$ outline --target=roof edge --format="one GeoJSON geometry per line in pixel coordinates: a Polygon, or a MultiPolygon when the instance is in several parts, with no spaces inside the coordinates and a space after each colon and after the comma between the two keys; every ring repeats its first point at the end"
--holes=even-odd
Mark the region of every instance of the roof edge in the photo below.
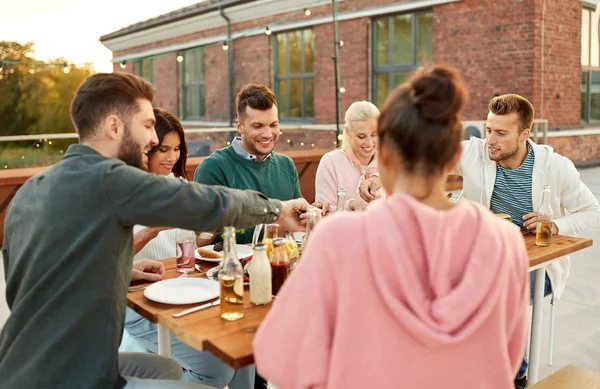
{"type": "Polygon", "coordinates": [[[201,2],[190,6],[184,7],[168,13],[136,23],[104,35],[100,36],[100,42],[124,36],[174,22],[217,10],[252,2],[257,0],[212,0],[205,2],[201,2]]]}

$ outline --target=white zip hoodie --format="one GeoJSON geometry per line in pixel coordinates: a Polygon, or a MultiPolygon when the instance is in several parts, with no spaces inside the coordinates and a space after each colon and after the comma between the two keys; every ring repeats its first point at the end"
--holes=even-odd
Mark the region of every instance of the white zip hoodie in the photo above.
{"type": "MultiPolygon", "coordinates": [[[[535,158],[532,181],[532,200],[533,210],[537,211],[541,205],[541,194],[544,185],[551,185],[551,206],[554,212],[554,221],[561,235],[575,235],[587,227],[600,225],[600,206],[596,198],[580,179],[580,175],[571,161],[565,157],[553,152],[552,147],[545,145],[538,145],[528,139],[528,141],[533,150],[535,158]]],[[[482,204],[489,208],[496,177],[496,162],[490,159],[486,139],[473,138],[462,142],[462,155],[454,173],[463,176],[463,190],[462,197],[482,204]]],[[[570,272],[570,263],[569,256],[565,256],[547,266],[546,270],[550,280],[554,295],[557,299],[561,296],[570,272]]]]}

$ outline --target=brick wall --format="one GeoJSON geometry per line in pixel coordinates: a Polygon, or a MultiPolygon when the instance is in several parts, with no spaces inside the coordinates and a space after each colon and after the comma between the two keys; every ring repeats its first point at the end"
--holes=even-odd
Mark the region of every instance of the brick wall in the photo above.
{"type": "MultiPolygon", "coordinates": [[[[473,97],[464,117],[468,120],[481,120],[487,116],[487,104],[495,94],[518,93],[530,99],[536,108],[538,118],[542,116],[541,79],[541,36],[542,0],[463,0],[458,2],[434,6],[433,62],[455,65],[461,72],[473,97]]],[[[580,53],[581,5],[579,1],[545,0],[544,83],[543,116],[550,120],[550,127],[572,127],[580,124],[580,53]]],[[[353,101],[369,99],[370,17],[339,22],[340,37],[345,43],[340,52],[341,86],[345,86],[346,92],[342,97],[342,114],[353,101]]],[[[335,123],[335,85],[333,61],[333,25],[326,24],[313,27],[315,38],[315,123],[335,123]]],[[[237,40],[232,44],[234,60],[234,95],[244,85],[250,82],[262,83],[272,87],[271,52],[271,37],[262,34],[237,40]]],[[[227,104],[227,55],[217,43],[205,49],[206,109],[206,121],[228,121],[227,104]]],[[[154,79],[158,92],[157,103],[172,109],[178,106],[178,85],[173,56],[156,59],[154,79]]],[[[178,37],[114,53],[115,56],[221,34],[226,31],[223,27],[178,37]]],[[[391,0],[353,0],[338,3],[339,13],[393,3],[391,0]]],[[[281,14],[232,25],[232,32],[265,26],[282,16],[281,14]]],[[[308,18],[302,13],[289,18],[286,22],[316,18],[331,14],[331,4],[312,8],[312,15],[308,18]]],[[[129,63],[124,71],[133,71],[129,63]]],[[[121,71],[117,64],[114,69],[121,71]]]]}
{"type": "Polygon", "coordinates": [[[536,57],[534,63],[534,98],[533,103],[540,117],[543,109],[543,117],[549,119],[549,127],[575,127],[580,125],[581,109],[581,31],[582,5],[580,1],[545,0],[544,35],[544,64],[543,79],[544,83],[543,104],[542,109],[542,62],[542,26],[543,0],[535,0],[535,43],[536,57]]]}
{"type": "MultiPolygon", "coordinates": [[[[434,25],[433,46],[434,62],[451,64],[460,69],[473,99],[466,112],[466,119],[479,120],[487,116],[487,103],[495,94],[514,93],[523,95],[535,105],[537,118],[542,118],[541,79],[541,44],[542,0],[465,0],[458,2],[434,7],[434,25]]],[[[577,1],[546,0],[544,31],[544,102],[543,117],[549,119],[549,127],[571,127],[580,125],[581,29],[581,3],[577,1]]]]}
{"type": "Polygon", "coordinates": [[[481,120],[487,117],[489,100],[496,94],[517,93],[529,99],[533,99],[534,26],[531,21],[534,16],[534,1],[505,0],[501,1],[487,0],[465,0],[458,2],[434,7],[433,56],[434,62],[454,65],[459,69],[471,94],[471,102],[465,113],[465,120],[481,120]]]}
{"type": "Polygon", "coordinates": [[[600,135],[587,135],[585,136],[575,136],[553,137],[548,138],[548,144],[553,147],[556,152],[568,158],[575,163],[589,162],[596,161],[600,161],[600,135]]]}
{"type": "Polygon", "coordinates": [[[221,45],[206,47],[204,50],[204,68],[205,90],[205,105],[206,109],[205,120],[212,121],[229,121],[228,108],[228,78],[227,63],[228,53],[222,49],[221,45]]]}

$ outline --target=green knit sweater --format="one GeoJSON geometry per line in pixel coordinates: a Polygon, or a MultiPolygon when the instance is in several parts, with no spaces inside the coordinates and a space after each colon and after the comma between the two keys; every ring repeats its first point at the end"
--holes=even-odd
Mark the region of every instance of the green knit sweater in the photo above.
{"type": "MultiPolygon", "coordinates": [[[[284,155],[272,152],[269,158],[262,161],[251,161],[243,158],[236,153],[232,146],[217,150],[203,161],[195,171],[194,180],[199,183],[211,185],[218,185],[240,189],[249,189],[257,191],[270,198],[282,200],[288,200],[301,197],[298,173],[292,159],[284,155]]],[[[238,244],[251,243],[254,228],[238,231],[236,238],[238,244]]],[[[219,234],[214,242],[222,240],[219,234]]]]}

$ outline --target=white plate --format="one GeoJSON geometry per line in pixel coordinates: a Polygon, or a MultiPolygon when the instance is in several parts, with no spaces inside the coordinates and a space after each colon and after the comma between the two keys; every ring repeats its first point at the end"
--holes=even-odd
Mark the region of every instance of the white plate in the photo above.
{"type": "MultiPolygon", "coordinates": [[[[243,245],[236,245],[238,257],[240,259],[249,257],[253,255],[253,252],[251,247],[243,245]]],[[[200,255],[196,249],[195,254],[195,258],[198,259],[209,262],[213,262],[217,263],[222,261],[222,258],[205,258],[200,255]]],[[[203,248],[211,250],[213,249],[214,245],[209,245],[201,247],[203,248]]]]}
{"type": "MultiPolygon", "coordinates": [[[[217,267],[215,267],[208,270],[205,275],[209,280],[213,280],[218,282],[218,278],[217,267]]],[[[248,286],[249,284],[249,282],[244,282],[244,285],[248,286]]]]}
{"type": "Polygon", "coordinates": [[[151,285],[144,290],[144,296],[149,299],[156,302],[168,304],[190,304],[204,302],[215,298],[219,296],[220,292],[218,283],[211,280],[200,278],[177,278],[157,282],[151,285]]]}

